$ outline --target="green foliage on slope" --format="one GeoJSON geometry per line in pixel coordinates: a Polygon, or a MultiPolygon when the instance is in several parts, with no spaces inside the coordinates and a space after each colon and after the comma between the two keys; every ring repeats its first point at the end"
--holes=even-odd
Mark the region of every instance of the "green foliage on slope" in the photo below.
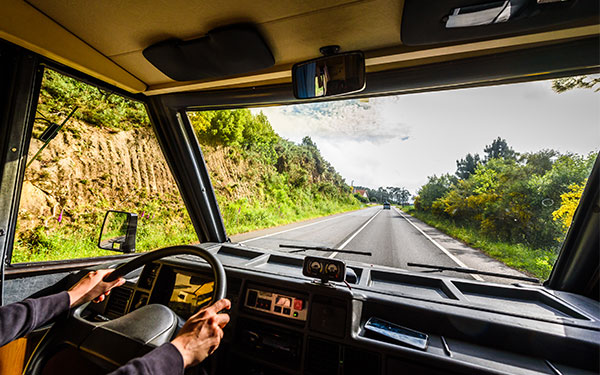
{"type": "Polygon", "coordinates": [[[452,234],[460,234],[459,239],[481,248],[489,254],[509,264],[542,277],[548,276],[568,228],[565,222],[569,221],[581,195],[582,187],[591,171],[596,155],[561,154],[553,150],[546,150],[520,155],[515,152],[499,137],[494,143],[501,146],[495,148],[488,146],[485,151],[487,155],[484,161],[478,163],[473,173],[463,174],[458,162],[460,178],[449,175],[429,177],[429,181],[421,187],[415,200],[416,216],[452,234]]]}
{"type": "Polygon", "coordinates": [[[52,70],[48,69],[45,71],[37,110],[53,121],[58,121],[60,115],[67,115],[75,106],[79,107],[74,117],[88,124],[103,128],[118,130],[128,130],[133,128],[148,127],[150,123],[142,103],[130,100],[111,92],[105,91],[52,70]]]}
{"type": "Polygon", "coordinates": [[[344,180],[322,156],[317,146],[310,137],[305,137],[299,145],[279,137],[273,130],[264,113],[253,114],[247,109],[237,109],[188,113],[200,144],[217,148],[227,148],[227,158],[234,160],[251,160],[250,167],[243,174],[242,181],[252,181],[252,194],[236,194],[235,190],[239,183],[235,180],[232,187],[215,184],[218,200],[228,233],[233,234],[292,222],[313,217],[326,215],[358,208],[361,204],[351,193],[344,180]]]}

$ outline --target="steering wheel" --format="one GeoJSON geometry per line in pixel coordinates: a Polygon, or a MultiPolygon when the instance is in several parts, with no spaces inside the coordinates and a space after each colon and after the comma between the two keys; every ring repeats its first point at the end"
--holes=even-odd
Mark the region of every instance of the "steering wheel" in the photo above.
{"type": "Polygon", "coordinates": [[[211,266],[214,278],[213,303],[226,297],[226,275],[223,267],[220,261],[212,254],[207,251],[197,247],[189,245],[179,245],[165,248],[145,253],[119,266],[110,274],[105,277],[103,281],[110,282],[114,281],[124,276],[142,266],[156,260],[169,256],[186,254],[199,256],[208,262],[211,266]]]}
{"type": "MultiPolygon", "coordinates": [[[[180,318],[167,306],[155,304],[145,306],[116,319],[105,322],[91,322],[83,318],[82,314],[88,304],[84,304],[73,310],[68,318],[56,322],[37,347],[25,369],[24,375],[41,375],[47,363],[51,367],[52,357],[63,350],[75,348],[88,359],[107,371],[126,363],[131,359],[142,355],[156,347],[170,341],[177,329],[180,318]]],[[[222,264],[214,255],[203,249],[189,245],[180,245],[157,250],[140,255],[119,266],[110,274],[105,277],[104,281],[113,281],[153,261],[169,256],[186,254],[199,256],[210,264],[214,276],[213,303],[226,297],[226,275],[222,264]]]]}

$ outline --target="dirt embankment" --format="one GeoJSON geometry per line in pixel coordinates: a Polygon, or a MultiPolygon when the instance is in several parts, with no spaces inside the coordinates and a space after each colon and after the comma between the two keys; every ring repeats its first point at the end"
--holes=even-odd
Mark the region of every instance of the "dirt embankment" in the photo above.
{"type": "MultiPolygon", "coordinates": [[[[27,169],[20,206],[20,228],[34,226],[42,220],[59,217],[61,212],[66,216],[73,216],[84,213],[94,207],[109,209],[121,209],[131,207],[140,196],[171,195],[177,192],[175,183],[160,152],[160,149],[150,130],[138,129],[116,132],[112,132],[78,123],[72,123],[69,129],[61,131],[38,156],[27,169]]],[[[43,144],[40,140],[32,139],[28,158],[31,159],[43,144]]]]}
{"type": "MultiPolygon", "coordinates": [[[[89,126],[83,123],[72,122],[68,129],[61,131],[37,157],[26,171],[20,206],[19,230],[31,229],[40,225],[47,225],[49,220],[65,220],[98,210],[106,211],[110,209],[133,210],[138,207],[141,201],[158,198],[167,203],[181,204],[177,187],[151,129],[137,129],[115,132],[89,126]]],[[[260,173],[253,170],[249,161],[243,159],[229,148],[202,148],[216,192],[227,199],[237,199],[251,196],[260,179],[260,173]]],[[[28,159],[32,158],[43,144],[39,139],[32,139],[28,159]]]]}
{"type": "Polygon", "coordinates": [[[202,146],[204,155],[214,188],[217,194],[228,200],[256,197],[257,189],[261,182],[266,172],[266,166],[260,163],[256,163],[251,160],[244,159],[239,152],[227,147],[216,147],[202,146]]]}

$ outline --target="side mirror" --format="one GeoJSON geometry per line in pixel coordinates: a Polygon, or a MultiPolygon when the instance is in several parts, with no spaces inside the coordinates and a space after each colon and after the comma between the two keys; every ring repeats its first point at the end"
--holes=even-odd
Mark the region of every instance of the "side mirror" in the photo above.
{"type": "Polygon", "coordinates": [[[137,224],[137,214],[110,210],[106,213],[98,242],[98,247],[102,249],[122,252],[127,253],[131,253],[135,252],[135,248],[137,224]]]}
{"type": "Polygon", "coordinates": [[[366,87],[365,72],[365,61],[364,54],[360,51],[354,51],[345,53],[331,55],[295,64],[292,69],[292,79],[295,97],[298,99],[306,99],[352,93],[362,91],[366,87]]]}

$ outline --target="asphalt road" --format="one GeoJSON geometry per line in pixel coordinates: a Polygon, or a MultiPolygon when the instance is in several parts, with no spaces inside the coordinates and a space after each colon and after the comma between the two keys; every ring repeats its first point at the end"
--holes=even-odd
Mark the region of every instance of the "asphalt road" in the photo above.
{"type": "MultiPolygon", "coordinates": [[[[372,252],[371,256],[309,250],[297,253],[301,254],[321,256],[387,266],[425,273],[432,272],[421,268],[407,267],[408,262],[420,263],[451,267],[466,267],[494,272],[507,273],[518,275],[522,274],[488,257],[478,250],[470,248],[395,208],[383,211],[382,206],[374,206],[365,209],[270,229],[232,236],[232,241],[242,243],[249,246],[283,252],[290,252],[294,250],[279,247],[280,244],[329,247],[339,249],[372,252]]],[[[515,283],[515,280],[484,276],[484,277],[445,271],[443,275],[470,279],[474,279],[505,283],[515,283]]]]}

